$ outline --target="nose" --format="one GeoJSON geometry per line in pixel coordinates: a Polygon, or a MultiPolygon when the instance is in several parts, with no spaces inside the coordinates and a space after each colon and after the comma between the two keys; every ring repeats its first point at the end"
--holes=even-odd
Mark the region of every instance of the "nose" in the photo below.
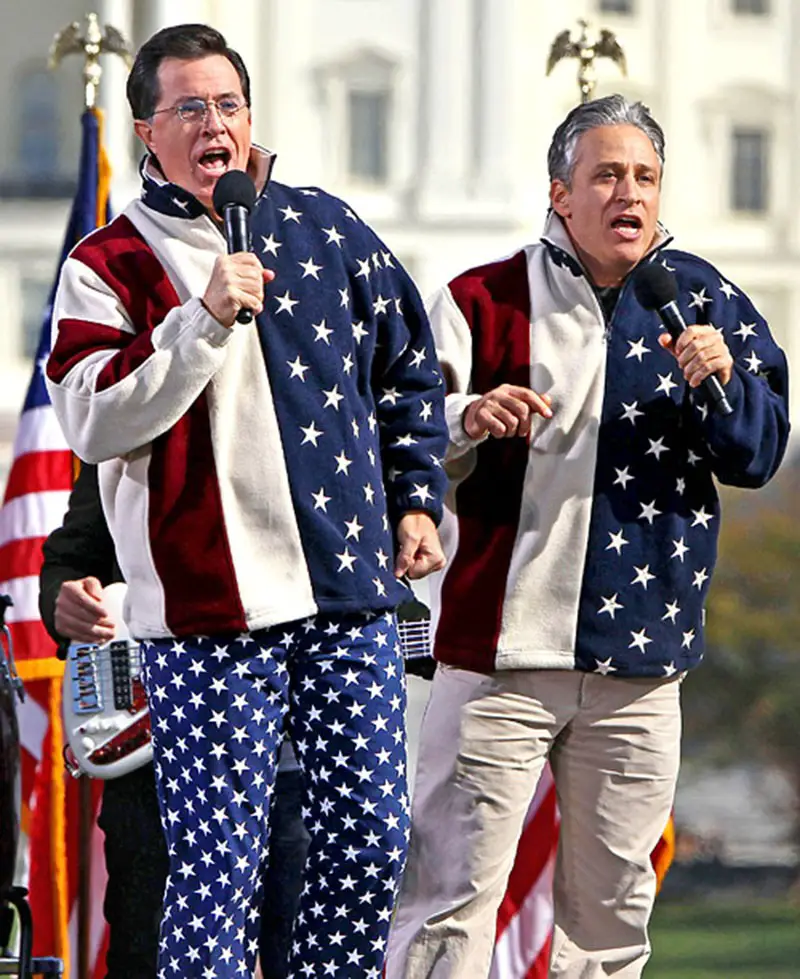
{"type": "Polygon", "coordinates": [[[640,194],[638,184],[633,173],[628,172],[623,179],[620,179],[617,185],[617,197],[619,201],[626,202],[629,206],[640,202],[640,194]]]}
{"type": "Polygon", "coordinates": [[[225,127],[222,115],[215,102],[212,101],[207,104],[207,111],[206,111],[203,124],[205,133],[213,134],[218,134],[224,131],[225,127]]]}

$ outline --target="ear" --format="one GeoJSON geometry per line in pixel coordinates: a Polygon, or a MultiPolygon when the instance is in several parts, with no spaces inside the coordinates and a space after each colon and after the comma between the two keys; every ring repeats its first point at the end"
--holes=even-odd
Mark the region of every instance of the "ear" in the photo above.
{"type": "Polygon", "coordinates": [[[564,219],[571,217],[570,200],[570,191],[561,179],[555,179],[551,181],[550,190],[550,200],[552,208],[564,219]]]}
{"type": "Polygon", "coordinates": [[[152,127],[150,123],[145,120],[134,120],[134,131],[150,152],[154,152],[152,140],[152,127]]]}

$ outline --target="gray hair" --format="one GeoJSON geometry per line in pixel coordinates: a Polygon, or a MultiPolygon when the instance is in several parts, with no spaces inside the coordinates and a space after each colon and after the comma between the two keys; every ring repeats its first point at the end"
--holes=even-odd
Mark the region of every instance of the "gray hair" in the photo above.
{"type": "Polygon", "coordinates": [[[555,131],[548,152],[548,168],[551,181],[557,179],[570,186],[574,168],[577,143],[582,135],[592,129],[603,126],[628,125],[638,127],[650,140],[663,168],[665,160],[665,137],[662,129],[652,116],[648,107],[640,102],[630,103],[621,95],[615,94],[581,104],[572,109],[555,131]]]}

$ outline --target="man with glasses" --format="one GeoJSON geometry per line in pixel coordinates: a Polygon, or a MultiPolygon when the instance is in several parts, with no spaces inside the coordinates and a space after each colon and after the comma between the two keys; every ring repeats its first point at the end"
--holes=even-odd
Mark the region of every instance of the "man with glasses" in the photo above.
{"type": "Polygon", "coordinates": [[[416,289],[389,251],[346,205],[315,188],[297,190],[268,180],[274,157],[252,144],[246,67],[218,32],[199,24],[161,30],[140,49],[127,84],[136,132],[146,146],[141,199],[77,246],[64,265],[54,308],[54,346],[46,372],[52,401],[71,446],[85,460],[97,463],[101,499],[128,588],[125,615],[131,634],[142,640],[158,792],[170,861],[160,939],[159,974],[203,978],[251,974],[258,945],[261,867],[267,858],[269,803],[285,721],[304,771],[305,817],[311,840],[289,963],[290,975],[379,977],[408,834],[403,673],[393,610],[407,594],[400,577],[421,577],[444,564],[436,530],[445,486],[440,462],[446,447],[443,388],[427,320],[416,289]],[[212,195],[219,177],[234,168],[251,174],[259,194],[251,216],[255,253],[228,254],[212,195]],[[243,307],[257,314],[254,324],[236,323],[243,307]]]}

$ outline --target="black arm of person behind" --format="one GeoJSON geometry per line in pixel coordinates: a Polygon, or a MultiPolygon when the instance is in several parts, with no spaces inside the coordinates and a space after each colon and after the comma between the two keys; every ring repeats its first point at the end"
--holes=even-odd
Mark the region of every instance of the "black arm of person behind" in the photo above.
{"type": "Polygon", "coordinates": [[[44,559],[40,573],[39,609],[45,628],[60,647],[59,654],[63,654],[70,639],[59,634],[55,626],[55,607],[60,588],[65,582],[94,576],[105,586],[121,579],[115,556],[114,544],[107,525],[100,498],[96,466],[84,463],[70,495],[68,508],[62,526],[53,531],[45,541],[42,548],[44,559]]]}

